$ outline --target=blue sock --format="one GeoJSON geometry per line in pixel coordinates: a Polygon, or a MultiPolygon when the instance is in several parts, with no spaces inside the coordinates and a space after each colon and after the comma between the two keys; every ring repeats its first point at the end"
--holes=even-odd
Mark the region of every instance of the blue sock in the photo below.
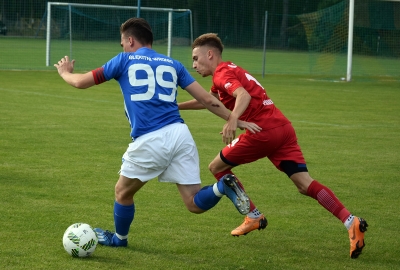
{"type": "Polygon", "coordinates": [[[113,235],[116,236],[121,240],[127,239],[127,236],[129,232],[130,226],[134,218],[135,209],[135,205],[133,204],[129,206],[126,206],[122,205],[115,201],[114,204],[114,220],[116,232],[117,235],[113,235]]]}
{"type": "Polygon", "coordinates": [[[210,186],[206,186],[201,189],[194,197],[194,202],[200,209],[204,210],[208,210],[215,206],[218,203],[221,198],[223,194],[222,194],[217,190],[215,193],[214,188],[215,183],[214,185],[210,186]]]}
{"type": "Polygon", "coordinates": [[[221,194],[226,195],[224,191],[224,186],[223,177],[216,183],[217,185],[218,190],[221,194]]]}

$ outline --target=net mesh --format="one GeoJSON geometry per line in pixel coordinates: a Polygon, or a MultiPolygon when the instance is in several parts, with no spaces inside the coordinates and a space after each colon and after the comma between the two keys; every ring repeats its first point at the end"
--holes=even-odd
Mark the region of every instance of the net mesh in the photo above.
{"type": "MultiPolygon", "coordinates": [[[[62,57],[68,52],[72,58],[80,59],[76,64],[76,68],[81,69],[86,69],[93,68],[93,65],[101,65],[121,51],[121,48],[119,43],[120,35],[119,29],[122,23],[128,19],[136,16],[136,10],[123,8],[107,8],[92,6],[52,6],[51,15],[51,22],[50,63],[53,63],[62,57]]],[[[189,47],[191,43],[190,14],[189,10],[180,12],[172,12],[172,45],[170,53],[175,59],[186,63],[190,60],[190,56],[184,56],[179,53],[181,47],[189,47]]],[[[167,11],[147,10],[141,10],[141,16],[147,20],[152,28],[154,36],[154,47],[161,53],[168,55],[168,46],[169,14],[167,11]]]]}
{"type": "Polygon", "coordinates": [[[315,73],[330,74],[334,73],[345,74],[346,70],[346,62],[343,62],[346,56],[347,49],[348,15],[348,2],[345,1],[338,4],[320,11],[307,14],[298,15],[298,17],[304,27],[307,39],[309,52],[310,52],[310,72],[315,73]]]}
{"type": "MultiPolygon", "coordinates": [[[[155,34],[154,49],[167,55],[168,33],[168,13],[144,10],[149,7],[167,9],[174,8],[173,17],[171,56],[182,62],[186,67],[191,68],[191,39],[208,32],[218,33],[224,44],[224,59],[232,61],[255,74],[269,74],[322,75],[332,79],[346,76],[347,62],[349,0],[311,1],[234,1],[227,0],[213,1],[193,1],[178,0],[174,1],[142,1],[141,16],[150,22],[155,34]],[[190,10],[191,12],[178,12],[176,8],[190,10]],[[191,22],[193,26],[193,35],[191,31],[191,22]],[[321,3],[326,4],[323,9],[321,3]],[[264,59],[264,47],[266,52],[264,59]]],[[[127,6],[137,5],[137,1],[120,0],[111,2],[123,6],[119,9],[86,7],[71,5],[71,29],[70,31],[69,6],[52,6],[52,21],[47,25],[47,6],[45,1],[16,1],[4,1],[0,8],[0,32],[3,24],[8,28],[8,33],[0,33],[0,69],[35,69],[54,70],[53,64],[65,55],[70,55],[77,60],[76,69],[91,69],[103,64],[121,51],[120,44],[119,27],[126,19],[137,16],[137,10],[123,8],[127,6]],[[46,66],[46,31],[51,27],[51,37],[49,66],[46,66]]],[[[399,76],[400,64],[400,1],[355,0],[353,59],[353,76],[399,76]]],[[[94,0],[69,0],[75,3],[93,4],[110,2],[94,0]]]]}
{"type": "MultiPolygon", "coordinates": [[[[396,64],[400,55],[400,42],[400,3],[393,2],[371,1],[355,1],[353,40],[353,75],[377,75],[394,76],[398,75],[399,64],[396,64]]],[[[349,1],[344,1],[330,7],[316,12],[305,14],[297,15],[304,28],[307,37],[308,49],[310,53],[309,62],[310,73],[315,74],[346,75],[348,40],[349,10],[349,1]]]]}

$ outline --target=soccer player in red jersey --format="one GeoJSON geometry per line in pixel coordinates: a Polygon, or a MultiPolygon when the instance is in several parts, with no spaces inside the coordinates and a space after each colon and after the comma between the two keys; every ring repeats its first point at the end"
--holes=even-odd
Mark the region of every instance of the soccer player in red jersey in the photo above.
{"type": "MultiPolygon", "coordinates": [[[[94,227],[100,245],[125,248],[128,244],[128,236],[136,211],[134,196],[148,182],[155,178],[160,182],[167,182],[176,184],[178,190],[187,209],[191,212],[198,214],[203,213],[215,206],[224,195],[230,199],[241,214],[248,214],[250,206],[249,199],[233,175],[224,176],[221,180],[212,185],[201,187],[198,151],[190,132],[180,115],[176,99],[178,87],[187,90],[192,96],[200,101],[212,112],[229,122],[230,111],[216,98],[205,91],[182,64],[174,59],[156,52],[153,48],[154,35],[149,23],[144,18],[130,18],[121,25],[120,30],[122,52],[113,57],[101,67],[85,73],[74,73],[75,60],[70,60],[68,56],[63,57],[55,66],[59,74],[64,81],[74,87],[84,89],[115,79],[119,84],[123,96],[125,113],[131,128],[130,136],[132,140],[122,157],[122,162],[118,180],[115,186],[114,217],[115,232],[94,227]]],[[[258,132],[260,127],[252,123],[234,121],[240,123],[239,127],[258,132]]],[[[235,135],[222,133],[222,137],[226,144],[231,143],[235,135]]]]}
{"type": "MultiPolygon", "coordinates": [[[[223,45],[219,37],[212,32],[198,37],[192,45],[193,68],[203,77],[212,76],[213,82],[210,93],[219,99],[231,111],[229,123],[225,124],[224,131],[231,130],[231,134],[235,134],[237,120],[253,122],[263,129],[255,134],[247,131],[239,136],[225,147],[219,153],[209,165],[210,170],[217,180],[227,174],[233,174],[231,170],[236,166],[256,161],[261,158],[267,157],[275,166],[279,170],[285,173],[293,182],[300,193],[315,199],[322,206],[343,222],[349,233],[350,243],[350,258],[357,258],[361,253],[364,246],[364,233],[367,229],[368,224],[364,219],[352,215],[328,187],[324,186],[310,176],[292,124],[274,104],[261,84],[245,70],[231,62],[224,62],[222,58],[223,45]]],[[[256,229],[264,229],[267,224],[266,218],[255,206],[251,200],[249,213],[242,224],[230,233],[234,236],[244,235],[256,229]]],[[[205,107],[195,99],[177,104],[180,110],[197,109],[202,109],[205,107]]]]}

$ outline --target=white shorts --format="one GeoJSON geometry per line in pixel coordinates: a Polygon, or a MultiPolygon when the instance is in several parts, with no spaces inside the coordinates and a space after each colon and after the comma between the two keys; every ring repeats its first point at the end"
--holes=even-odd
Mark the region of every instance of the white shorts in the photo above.
{"type": "Polygon", "coordinates": [[[182,184],[201,184],[200,178],[199,159],[197,147],[189,130],[186,124],[180,123],[174,123],[166,126],[160,129],[138,137],[134,142],[130,143],[127,150],[124,154],[122,160],[122,164],[120,174],[131,179],[137,178],[143,182],[146,182],[156,177],[161,182],[166,182],[182,184]]]}

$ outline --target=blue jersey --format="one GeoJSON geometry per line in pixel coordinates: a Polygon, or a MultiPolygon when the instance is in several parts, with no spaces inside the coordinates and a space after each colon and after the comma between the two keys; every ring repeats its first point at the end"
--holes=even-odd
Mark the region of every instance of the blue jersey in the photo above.
{"type": "Polygon", "coordinates": [[[185,88],[196,80],[194,79],[181,63],[167,56],[160,54],[149,48],[144,47],[134,52],[127,52],[119,54],[109,61],[103,66],[104,78],[108,80],[114,79],[118,81],[124,98],[125,112],[131,127],[131,137],[134,139],[142,135],[159,129],[170,124],[179,122],[183,123],[183,119],[181,118],[176,100],[178,86],[185,88]]]}

